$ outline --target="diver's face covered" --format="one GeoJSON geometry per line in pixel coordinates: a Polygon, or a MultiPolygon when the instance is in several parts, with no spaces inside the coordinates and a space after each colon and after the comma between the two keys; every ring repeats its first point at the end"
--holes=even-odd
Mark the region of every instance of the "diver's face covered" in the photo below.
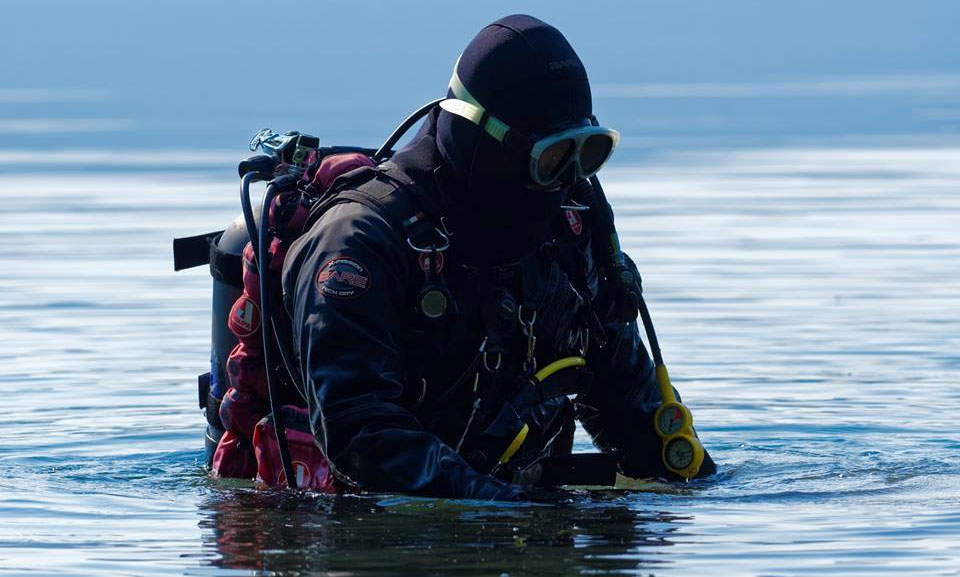
{"type": "Polygon", "coordinates": [[[457,63],[446,100],[437,121],[437,145],[450,175],[442,182],[455,248],[468,263],[480,266],[515,263],[550,239],[550,228],[575,178],[595,173],[610,154],[618,137],[615,132],[593,125],[589,84],[581,62],[560,32],[533,17],[508,16],[484,28],[468,46],[457,63]]]}

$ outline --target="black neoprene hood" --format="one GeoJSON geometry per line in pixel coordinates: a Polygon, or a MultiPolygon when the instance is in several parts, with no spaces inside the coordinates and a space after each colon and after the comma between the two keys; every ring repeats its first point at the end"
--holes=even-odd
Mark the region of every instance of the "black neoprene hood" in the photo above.
{"type": "MultiPolygon", "coordinates": [[[[582,62],[566,39],[557,29],[538,19],[527,15],[510,15],[486,26],[472,40],[459,57],[455,73],[465,88],[487,111],[515,129],[529,136],[544,135],[589,118],[592,113],[592,101],[588,79],[582,62]]],[[[437,133],[440,151],[455,171],[463,176],[510,177],[526,167],[517,164],[517,160],[497,153],[489,136],[482,134],[478,127],[444,112],[440,117],[437,133]]],[[[457,97],[452,91],[448,91],[448,97],[457,97]]]]}
{"type": "Polygon", "coordinates": [[[528,15],[510,15],[483,28],[464,50],[457,65],[457,75],[469,91],[488,111],[508,124],[528,134],[542,132],[558,125],[589,118],[592,111],[591,93],[585,69],[577,54],[559,31],[545,22],[528,15]]]}
{"type": "MultiPolygon", "coordinates": [[[[467,262],[478,264],[515,262],[549,240],[551,222],[559,213],[569,185],[546,190],[531,188],[529,154],[508,147],[468,120],[442,109],[436,119],[436,147],[449,174],[442,187],[449,222],[457,232],[455,248],[467,262]]],[[[531,16],[512,14],[483,28],[461,54],[456,69],[457,78],[470,95],[493,116],[527,136],[544,136],[589,118],[592,113],[590,88],[583,65],[571,46],[557,29],[531,16]]],[[[450,90],[447,97],[457,97],[450,90]]]]}

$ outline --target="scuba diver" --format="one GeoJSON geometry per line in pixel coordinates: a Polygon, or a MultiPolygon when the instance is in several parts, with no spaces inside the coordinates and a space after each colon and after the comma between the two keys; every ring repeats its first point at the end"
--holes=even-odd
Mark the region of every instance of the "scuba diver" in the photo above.
{"type": "Polygon", "coordinates": [[[346,147],[325,150],[304,134],[261,134],[252,145],[293,142],[268,162],[260,155],[240,165],[244,183],[271,180],[259,224],[252,212],[214,240],[210,263],[215,278],[213,371],[203,378],[200,402],[208,416],[207,440],[214,474],[332,492],[358,490],[473,499],[514,500],[529,498],[531,487],[560,483],[543,480],[544,472],[571,453],[576,419],[616,470],[629,477],[680,480],[711,475],[717,468],[696,437],[690,414],[668,381],[634,263],[620,250],[610,209],[596,175],[616,147],[620,134],[599,124],[593,114],[590,86],[580,59],[559,30],[531,16],[511,15],[484,27],[458,58],[445,98],[432,103],[407,120],[425,118],[410,143],[393,154],[388,149],[399,135],[377,152],[346,147]],[[653,353],[652,361],[640,337],[638,310],[653,353]],[[283,177],[283,168],[305,167],[283,177]]]}

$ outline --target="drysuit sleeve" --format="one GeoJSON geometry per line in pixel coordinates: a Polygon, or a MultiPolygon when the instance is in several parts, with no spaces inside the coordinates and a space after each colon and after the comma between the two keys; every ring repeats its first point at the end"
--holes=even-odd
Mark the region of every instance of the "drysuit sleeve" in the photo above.
{"type": "Polygon", "coordinates": [[[370,491],[407,493],[441,497],[510,500],[522,497],[520,488],[480,474],[435,435],[423,429],[415,416],[400,405],[407,383],[402,354],[402,337],[411,318],[406,290],[410,283],[401,239],[381,216],[361,203],[349,202],[333,206],[292,246],[283,266],[284,301],[292,320],[292,337],[302,378],[306,385],[312,430],[319,445],[339,479],[370,491]]]}
{"type": "MultiPolygon", "coordinates": [[[[593,347],[587,364],[594,370],[593,383],[588,393],[577,398],[576,410],[578,418],[586,431],[590,434],[596,446],[606,452],[618,452],[622,453],[621,467],[625,475],[632,477],[657,477],[669,479],[680,479],[677,475],[666,469],[661,458],[661,440],[654,428],[653,417],[662,400],[653,364],[641,338],[637,321],[626,323],[611,318],[603,320],[607,340],[605,348],[593,347]]],[[[704,462],[697,477],[706,477],[716,472],[716,466],[709,454],[705,452],[704,462]]],[[[601,294],[598,310],[610,310],[610,306],[604,306],[601,294]]],[[[681,396],[675,391],[678,401],[681,396]]]]}

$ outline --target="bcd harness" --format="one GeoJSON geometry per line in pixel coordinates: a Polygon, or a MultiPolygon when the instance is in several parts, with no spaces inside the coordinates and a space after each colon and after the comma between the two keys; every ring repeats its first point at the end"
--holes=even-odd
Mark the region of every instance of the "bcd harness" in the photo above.
{"type": "MultiPolygon", "coordinates": [[[[443,407],[443,402],[468,386],[473,400],[461,434],[450,444],[480,472],[494,472],[510,462],[512,468],[522,468],[537,455],[513,461],[530,434],[530,425],[522,419],[525,412],[552,399],[585,392],[589,384],[589,373],[564,369],[579,369],[585,365],[586,342],[581,348],[580,355],[537,371],[535,353],[537,341],[535,330],[537,310],[529,305],[517,304],[509,291],[497,286],[486,297],[499,314],[482,314],[484,335],[473,358],[459,379],[430,404],[443,407]],[[518,325],[523,343],[521,373],[525,386],[520,386],[507,405],[495,395],[508,353],[505,335],[512,323],[518,325]]],[[[446,283],[446,272],[451,266],[441,267],[440,262],[451,245],[451,233],[436,204],[410,179],[391,162],[375,167],[358,169],[338,178],[329,193],[312,207],[304,229],[309,229],[324,213],[337,204],[355,202],[365,205],[386,218],[399,233],[410,256],[410,270],[423,272],[412,306],[425,328],[426,349],[437,348],[445,323],[457,314],[457,303],[446,283]]],[[[411,403],[413,410],[423,403],[427,393],[427,381],[417,369],[420,377],[409,380],[414,389],[418,380],[422,388],[411,403]]],[[[555,427],[539,444],[550,444],[561,430],[555,427]]]]}
{"type": "MultiPolygon", "coordinates": [[[[444,320],[456,314],[456,302],[446,285],[445,274],[437,264],[450,246],[450,236],[442,217],[431,219],[423,209],[426,202],[417,185],[388,162],[376,167],[361,168],[339,176],[329,190],[320,194],[298,185],[295,179],[280,180],[278,185],[290,189],[287,196],[282,189],[276,193],[273,214],[282,217],[293,213],[292,205],[299,203],[308,207],[309,215],[301,227],[291,231],[276,223],[265,232],[289,244],[308,229],[333,206],[351,201],[363,204],[386,218],[402,238],[410,256],[410,270],[423,272],[413,307],[427,329],[426,334],[437,334],[444,320]]],[[[486,333],[462,377],[441,393],[436,405],[470,385],[474,399],[470,414],[455,446],[458,451],[470,449],[468,459],[476,468],[490,472],[511,461],[528,437],[531,428],[519,417],[516,405],[506,408],[491,417],[493,422],[485,423],[478,416],[485,404],[495,408],[482,394],[483,378],[490,378],[490,390],[504,368],[507,344],[495,322],[484,322],[486,333]],[[467,444],[468,437],[476,437],[479,441],[467,444]],[[487,425],[482,430],[472,431],[479,425],[487,425]]],[[[536,373],[535,349],[537,340],[534,331],[537,309],[514,303],[515,321],[523,335],[524,345],[522,367],[529,386],[521,388],[512,401],[526,409],[551,399],[584,392],[589,384],[589,372],[564,370],[586,365],[582,357],[572,358],[573,362],[555,363],[536,373]]],[[[175,241],[176,269],[187,268],[209,261],[211,274],[216,279],[242,288],[241,257],[220,251],[216,243],[218,232],[175,241]]],[[[305,400],[305,390],[294,361],[282,350],[283,363],[274,363],[283,380],[295,386],[305,400]]],[[[208,374],[201,377],[201,407],[207,408],[208,420],[219,421],[216,411],[208,410],[219,401],[209,389],[208,374]]],[[[412,403],[414,407],[422,403],[427,392],[425,379],[411,379],[411,389],[420,381],[421,389],[412,403]]],[[[512,295],[499,289],[500,304],[514,300],[512,295]]],[[[580,353],[587,352],[585,340],[580,353]]],[[[264,315],[265,327],[269,319],[264,315]]]]}
{"type": "MultiPolygon", "coordinates": [[[[447,285],[441,264],[453,236],[441,214],[414,182],[390,162],[360,168],[338,175],[325,190],[318,190],[310,179],[327,159],[346,152],[379,158],[395,142],[396,132],[378,152],[352,147],[315,148],[314,138],[289,132],[285,140],[276,140],[275,157],[255,156],[242,163],[244,213],[260,271],[275,269],[275,263],[261,267],[271,237],[288,243],[305,233],[331,207],[348,201],[363,204],[387,219],[409,249],[412,270],[422,269],[423,276],[413,307],[426,326],[435,329],[457,312],[457,305],[447,285]],[[270,180],[260,222],[268,230],[258,233],[249,198],[249,184],[255,180],[270,180]],[[306,220],[289,227],[290,219],[307,210],[306,220]]],[[[582,267],[572,266],[566,258],[556,258],[589,311],[580,353],[537,369],[535,356],[537,308],[525,303],[513,303],[525,347],[520,369],[525,385],[494,415],[488,414],[484,430],[474,431],[484,408],[481,379],[485,374],[495,382],[501,373],[505,351],[501,333],[484,322],[486,334],[461,378],[439,395],[439,401],[472,384],[474,401],[463,430],[455,445],[458,452],[468,444],[474,447],[466,458],[480,471],[491,473],[508,463],[520,468],[532,463],[521,457],[515,460],[531,431],[517,411],[518,403],[525,411],[554,399],[585,391],[590,375],[582,369],[591,334],[601,343],[605,333],[593,308],[582,267]],[[504,448],[502,439],[511,439],[504,448]]],[[[704,454],[694,435],[689,411],[675,400],[640,289],[640,279],[620,249],[611,211],[597,177],[578,181],[571,192],[572,210],[586,211],[585,225],[592,232],[594,256],[614,288],[613,308],[608,314],[626,323],[635,320],[639,309],[653,354],[664,404],[654,422],[663,440],[663,458],[668,469],[689,478],[695,475],[704,454]],[[671,466],[668,449],[681,446],[692,454],[689,465],[671,466]],[[674,420],[660,419],[668,408],[674,420]]],[[[208,263],[213,279],[242,289],[242,257],[219,249],[220,231],[174,241],[175,271],[208,263]]],[[[268,388],[282,457],[284,446],[282,415],[269,382],[274,369],[306,399],[305,389],[278,328],[270,308],[268,274],[260,274],[265,352],[275,348],[283,361],[267,367],[268,388]]],[[[220,418],[210,408],[220,401],[209,389],[210,373],[200,376],[200,404],[212,425],[220,418]]],[[[420,378],[422,386],[414,405],[424,402],[427,381],[420,378]]],[[[266,141],[280,135],[256,136],[257,144],[266,150],[266,141]]],[[[414,116],[428,110],[426,106],[406,120],[398,130],[408,128],[414,116]]],[[[284,458],[287,481],[293,487],[294,477],[284,458]]],[[[539,440],[550,443],[560,432],[554,431],[551,438],[539,440]]],[[[496,410],[496,403],[486,409],[496,410]]]]}

